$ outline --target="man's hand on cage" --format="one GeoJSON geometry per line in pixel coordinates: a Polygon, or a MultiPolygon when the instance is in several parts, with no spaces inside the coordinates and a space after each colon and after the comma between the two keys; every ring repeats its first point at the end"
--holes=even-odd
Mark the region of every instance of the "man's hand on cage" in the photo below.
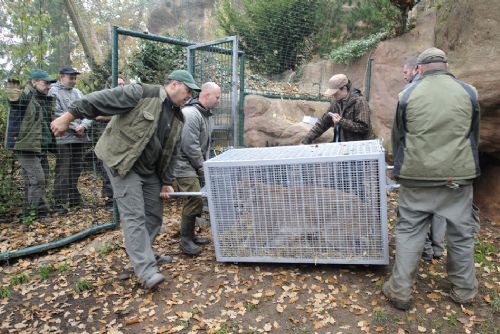
{"type": "Polygon", "coordinates": [[[160,198],[165,200],[166,199],[170,198],[169,193],[174,192],[174,190],[172,186],[170,185],[163,185],[160,192],[160,198]]]}
{"type": "Polygon", "coordinates": [[[66,132],[69,127],[70,123],[76,118],[71,114],[72,113],[66,112],[64,114],[57,118],[52,121],[50,125],[51,130],[56,137],[58,137],[62,136],[66,132]]]}
{"type": "Polygon", "coordinates": [[[199,180],[201,189],[202,188],[205,186],[205,181],[204,172],[203,168],[199,168],[196,170],[199,180]]]}

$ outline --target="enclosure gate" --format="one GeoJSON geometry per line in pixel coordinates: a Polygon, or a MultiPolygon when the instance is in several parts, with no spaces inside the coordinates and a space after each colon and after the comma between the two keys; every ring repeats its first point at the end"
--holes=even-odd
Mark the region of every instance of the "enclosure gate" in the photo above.
{"type": "Polygon", "coordinates": [[[217,83],[221,88],[221,96],[219,106],[213,110],[214,130],[212,137],[212,143],[213,147],[217,147],[238,146],[238,97],[237,93],[238,75],[238,39],[235,35],[225,38],[205,43],[191,45],[187,47],[188,51],[188,70],[199,84],[210,81],[217,83]]]}

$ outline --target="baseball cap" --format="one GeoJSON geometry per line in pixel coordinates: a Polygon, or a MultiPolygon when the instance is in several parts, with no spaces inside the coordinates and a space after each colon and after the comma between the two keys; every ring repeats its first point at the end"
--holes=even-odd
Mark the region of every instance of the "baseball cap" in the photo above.
{"type": "Polygon", "coordinates": [[[201,90],[190,73],[184,70],[175,70],[168,75],[167,79],[171,80],[175,80],[183,83],[192,90],[197,91],[201,91],[201,90]]]}
{"type": "Polygon", "coordinates": [[[46,71],[38,69],[32,69],[30,73],[30,79],[41,80],[51,83],[53,83],[58,81],[50,77],[46,71]]]}
{"type": "Polygon", "coordinates": [[[433,47],[432,47],[423,51],[417,58],[417,64],[423,64],[436,63],[440,62],[443,63],[447,63],[447,58],[445,52],[437,48],[433,47]]]}
{"type": "Polygon", "coordinates": [[[344,74],[336,74],[330,78],[328,84],[329,88],[324,92],[324,95],[330,96],[334,94],[341,88],[347,85],[348,83],[348,79],[346,75],[344,74]]]}
{"type": "Polygon", "coordinates": [[[59,72],[59,74],[80,74],[80,72],[75,69],[76,68],[70,67],[63,67],[59,72]]]}

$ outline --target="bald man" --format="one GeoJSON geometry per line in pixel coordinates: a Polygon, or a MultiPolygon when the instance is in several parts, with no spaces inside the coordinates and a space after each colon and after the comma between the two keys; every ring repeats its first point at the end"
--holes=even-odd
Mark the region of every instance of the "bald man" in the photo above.
{"type": "MultiPolygon", "coordinates": [[[[199,179],[203,180],[203,162],[209,158],[210,145],[213,126],[212,114],[211,110],[218,105],[221,93],[221,88],[213,82],[208,82],[202,85],[198,99],[192,99],[182,110],[185,119],[185,123],[182,134],[181,145],[181,153],[174,172],[180,192],[200,192],[202,185],[199,179]]],[[[197,255],[201,252],[201,248],[196,244],[207,244],[209,239],[195,236],[195,225],[196,217],[201,217],[203,206],[203,200],[199,197],[188,197],[185,202],[183,208],[181,222],[181,235],[180,248],[185,254],[192,255],[197,255]]]]}

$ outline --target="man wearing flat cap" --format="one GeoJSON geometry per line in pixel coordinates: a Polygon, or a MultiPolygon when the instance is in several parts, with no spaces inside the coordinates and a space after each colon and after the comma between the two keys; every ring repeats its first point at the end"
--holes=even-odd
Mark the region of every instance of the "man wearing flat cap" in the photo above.
{"type": "MultiPolygon", "coordinates": [[[[62,136],[57,138],[57,146],[54,188],[54,199],[55,203],[54,210],[59,213],[66,213],[66,206],[72,207],[83,206],[84,202],[78,188],[78,180],[82,171],[84,153],[90,141],[88,131],[92,125],[92,121],[88,119],[76,119],[70,125],[68,131],[62,136]]],[[[75,87],[77,80],[77,76],[81,73],[72,67],[63,67],[59,72],[59,80],[50,87],[49,96],[55,97],[56,101],[56,108],[54,114],[55,118],[60,116],[67,111],[71,103],[83,97],[83,93],[75,87]]]]}
{"type": "Polygon", "coordinates": [[[72,104],[67,112],[52,122],[51,127],[56,136],[62,135],[74,119],[86,117],[94,119],[98,116],[113,116],[96,145],[95,152],[98,158],[102,160],[110,178],[123,227],[126,250],[136,275],[145,288],[150,289],[162,282],[165,278],[158,270],[158,265],[173,261],[169,256],[154,255],[152,244],[161,227],[163,212],[163,199],[169,198],[168,193],[172,191],[173,173],[177,158],[184,119],[180,107],[190,99],[193,90],[200,90],[193,78],[186,70],[175,70],[169,74],[164,85],[132,84],[92,93],[72,104]]]}
{"type": "Polygon", "coordinates": [[[44,70],[34,69],[30,73],[30,79],[23,91],[19,85],[19,82],[9,81],[6,88],[9,104],[9,112],[5,147],[13,151],[23,170],[24,183],[26,191],[23,212],[23,217],[42,217],[48,215],[48,205],[45,193],[49,169],[47,156],[48,152],[54,149],[55,139],[50,131],[50,123],[54,105],[54,99],[47,95],[51,83],[56,82],[44,70]]]}
{"type": "MultiPolygon", "coordinates": [[[[341,142],[365,140],[374,138],[370,120],[371,114],[369,105],[359,89],[353,88],[350,79],[344,74],[336,74],[329,79],[329,87],[324,93],[324,95],[333,97],[330,107],[327,111],[316,123],[302,140],[301,144],[310,144],[316,139],[329,129],[333,127],[334,135],[333,142],[341,142]]],[[[342,176],[333,183],[340,184],[343,190],[349,192],[353,190],[361,200],[365,200],[364,181],[364,172],[359,165],[353,165],[346,168],[347,162],[339,165],[339,170],[335,173],[342,176]],[[355,170],[354,174],[350,176],[349,169],[355,170]]]]}
{"type": "Polygon", "coordinates": [[[398,218],[396,225],[396,257],[391,277],[383,286],[383,293],[396,308],[406,310],[410,308],[412,303],[411,292],[431,219],[435,214],[446,219],[448,256],[447,261],[448,279],[451,283],[450,298],[458,304],[470,304],[478,292],[478,282],[475,276],[474,259],[474,235],[479,230],[478,214],[472,203],[472,182],[480,173],[478,157],[479,123],[479,109],[477,92],[474,87],[456,79],[447,69],[447,56],[441,49],[429,48],[421,53],[417,59],[418,71],[422,78],[407,86],[400,94],[392,131],[392,146],[394,157],[394,175],[400,182],[398,218]]]}
{"type": "Polygon", "coordinates": [[[301,141],[302,144],[310,144],[330,128],[334,129],[334,142],[356,141],[370,139],[374,138],[371,125],[370,116],[371,112],[367,101],[362,95],[359,89],[352,88],[352,83],[345,74],[336,74],[329,79],[329,87],[324,93],[324,95],[334,97],[328,110],[301,141]]]}

